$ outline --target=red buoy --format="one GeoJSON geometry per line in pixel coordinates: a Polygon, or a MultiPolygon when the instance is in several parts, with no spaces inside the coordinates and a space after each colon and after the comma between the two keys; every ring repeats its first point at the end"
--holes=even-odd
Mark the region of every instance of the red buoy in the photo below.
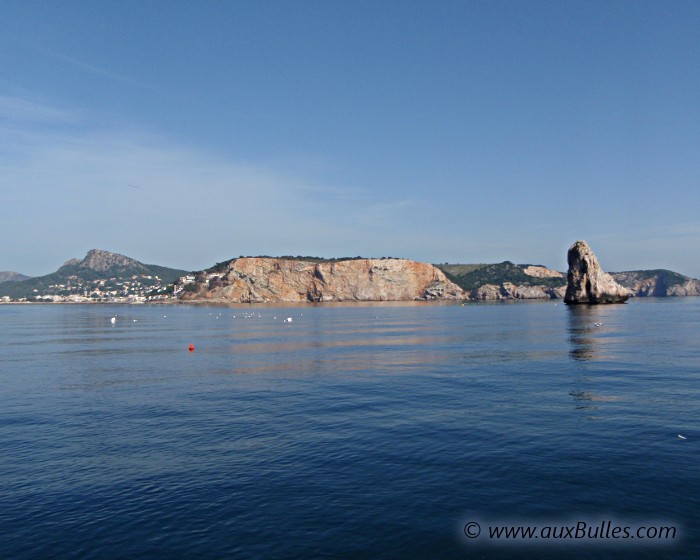
{"type": "Polygon", "coordinates": [[[192,352],[193,352],[195,348],[193,344],[190,344],[189,347],[189,351],[192,352]]]}

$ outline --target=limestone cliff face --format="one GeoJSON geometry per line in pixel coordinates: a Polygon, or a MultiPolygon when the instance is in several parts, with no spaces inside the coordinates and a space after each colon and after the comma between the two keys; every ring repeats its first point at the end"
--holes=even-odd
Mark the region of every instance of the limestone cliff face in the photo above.
{"type": "Polygon", "coordinates": [[[616,281],[630,290],[635,297],[661,297],[694,296],[700,296],[700,281],[668,270],[657,269],[648,271],[631,271],[612,274],[616,281]]]}
{"type": "Polygon", "coordinates": [[[576,241],[568,251],[567,258],[569,267],[567,275],[567,287],[564,302],[570,304],[584,303],[589,304],[612,303],[621,303],[626,301],[631,295],[630,291],[616,282],[611,275],[603,271],[596,256],[585,241],[576,241]]]}
{"type": "Polygon", "coordinates": [[[523,268],[523,272],[528,275],[533,277],[540,278],[563,278],[564,275],[561,272],[549,269],[543,266],[536,266],[530,265],[523,268]]]}
{"type": "Polygon", "coordinates": [[[200,273],[191,288],[182,291],[179,297],[184,300],[210,300],[243,303],[268,302],[388,301],[435,300],[451,300],[464,298],[465,294],[458,286],[449,281],[443,273],[432,265],[403,259],[359,259],[318,263],[306,261],[271,258],[241,258],[232,260],[221,272],[200,273]]]}
{"type": "Polygon", "coordinates": [[[516,285],[509,282],[505,282],[500,285],[486,284],[469,292],[470,299],[477,301],[521,300],[540,299],[560,299],[564,297],[565,287],[550,287],[537,285],[533,286],[529,285],[516,285]]]}
{"type": "Polygon", "coordinates": [[[666,296],[696,296],[700,295],[700,281],[693,279],[689,279],[681,285],[676,285],[669,287],[666,291],[666,296]]]}

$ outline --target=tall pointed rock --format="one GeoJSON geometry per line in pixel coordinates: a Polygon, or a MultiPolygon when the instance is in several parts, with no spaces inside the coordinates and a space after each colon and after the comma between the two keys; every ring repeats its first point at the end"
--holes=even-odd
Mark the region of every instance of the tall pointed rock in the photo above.
{"type": "Polygon", "coordinates": [[[576,241],[570,248],[567,255],[568,264],[567,287],[564,302],[568,304],[597,304],[624,303],[631,295],[630,291],[616,282],[611,275],[603,271],[596,256],[585,241],[576,241]]]}

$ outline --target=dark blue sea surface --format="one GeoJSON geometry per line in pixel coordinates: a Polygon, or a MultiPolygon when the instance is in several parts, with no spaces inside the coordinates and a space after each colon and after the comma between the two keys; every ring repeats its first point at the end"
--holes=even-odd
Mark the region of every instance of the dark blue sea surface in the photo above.
{"type": "Polygon", "coordinates": [[[560,303],[352,305],[216,307],[212,306],[0,305],[0,558],[427,558],[696,558],[700,550],[700,298],[634,300],[624,306],[568,307],[560,303]],[[487,539],[488,524],[575,525],[578,521],[677,527],[676,539],[510,542],[487,539]],[[479,522],[483,534],[472,540],[463,533],[467,522],[479,522]]]}

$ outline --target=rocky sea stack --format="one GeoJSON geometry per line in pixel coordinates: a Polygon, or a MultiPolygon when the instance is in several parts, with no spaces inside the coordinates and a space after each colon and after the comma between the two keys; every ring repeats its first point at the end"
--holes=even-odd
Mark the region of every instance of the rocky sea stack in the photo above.
{"type": "Polygon", "coordinates": [[[568,262],[567,287],[564,302],[568,304],[599,304],[624,303],[631,295],[630,291],[616,282],[611,275],[603,271],[596,256],[585,241],[576,241],[569,249],[567,257],[568,262]]]}

